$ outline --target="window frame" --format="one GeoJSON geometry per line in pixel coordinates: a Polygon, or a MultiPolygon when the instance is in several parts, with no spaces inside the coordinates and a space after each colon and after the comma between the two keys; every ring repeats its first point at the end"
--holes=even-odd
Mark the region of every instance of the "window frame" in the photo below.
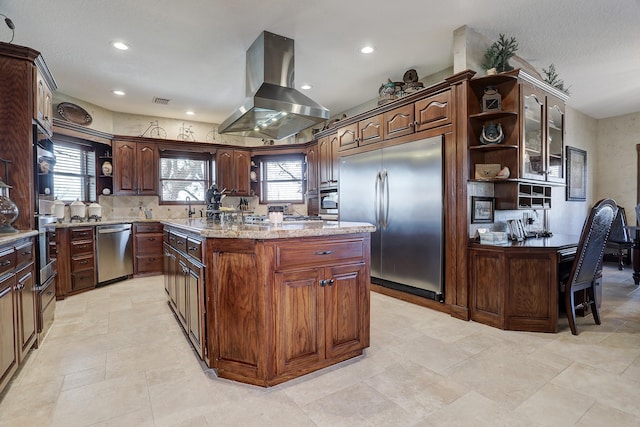
{"type": "MultiPolygon", "coordinates": [[[[204,161],[208,164],[206,170],[207,178],[203,180],[205,188],[205,195],[207,190],[215,181],[215,154],[196,152],[188,152],[170,151],[166,151],[161,151],[158,160],[158,191],[157,193],[159,205],[179,205],[198,204],[206,205],[206,200],[201,201],[199,200],[184,201],[180,200],[163,200],[163,189],[162,185],[164,181],[170,179],[163,179],[162,174],[162,158],[195,160],[204,161]]],[[[173,180],[177,182],[181,180],[173,180]]]]}
{"type": "MultiPolygon", "coordinates": [[[[98,182],[97,163],[98,165],[98,156],[96,148],[94,144],[78,140],[72,138],[58,137],[54,136],[53,140],[54,148],[54,155],[57,147],[64,147],[79,150],[85,153],[93,153],[93,158],[94,167],[92,171],[87,161],[86,168],[87,174],[77,174],[66,172],[60,172],[54,165],[53,174],[53,197],[65,202],[73,202],[77,200],[64,199],[60,198],[55,185],[56,176],[77,177],[83,177],[83,191],[85,195],[84,200],[79,200],[85,203],[90,203],[97,202],[98,198],[97,190],[98,182]],[[94,194],[92,200],[90,188],[91,181],[90,178],[93,178],[94,194]],[[89,173],[91,170],[92,174],[89,173]]],[[[56,155],[57,165],[59,159],[56,155]]]]}
{"type": "MultiPolygon", "coordinates": [[[[305,153],[291,153],[287,154],[278,154],[257,156],[259,170],[258,183],[260,191],[259,198],[259,204],[298,204],[302,205],[306,203],[306,196],[307,183],[306,174],[307,166],[305,160],[305,153]],[[275,180],[265,180],[266,169],[263,165],[264,163],[269,162],[285,161],[287,160],[299,160],[301,164],[301,170],[302,172],[300,180],[301,184],[301,195],[299,200],[267,200],[266,197],[267,193],[266,188],[269,182],[278,182],[275,180]]],[[[287,180],[287,182],[296,182],[299,180],[287,180]]],[[[282,179],[280,182],[284,182],[282,179]]]]}

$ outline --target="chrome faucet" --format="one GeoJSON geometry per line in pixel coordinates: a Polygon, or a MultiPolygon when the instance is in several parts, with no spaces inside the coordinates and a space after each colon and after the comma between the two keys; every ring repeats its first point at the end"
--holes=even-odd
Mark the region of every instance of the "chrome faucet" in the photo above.
{"type": "Polygon", "coordinates": [[[189,196],[187,196],[186,199],[185,199],[188,204],[188,217],[191,218],[196,212],[193,208],[192,210],[191,201],[191,200],[189,196]]]}

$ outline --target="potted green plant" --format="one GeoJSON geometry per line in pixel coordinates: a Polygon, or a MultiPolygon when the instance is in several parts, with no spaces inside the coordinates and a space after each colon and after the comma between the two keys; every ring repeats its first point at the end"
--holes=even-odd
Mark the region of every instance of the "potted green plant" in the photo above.
{"type": "Polygon", "coordinates": [[[482,65],[488,74],[493,74],[513,70],[513,68],[508,62],[510,58],[514,56],[518,48],[518,43],[514,36],[507,39],[504,34],[500,34],[498,40],[489,47],[485,53],[484,57],[484,61],[482,65]]]}
{"type": "Polygon", "coordinates": [[[568,95],[569,93],[569,89],[564,87],[564,80],[560,79],[558,74],[553,63],[551,63],[548,69],[542,69],[545,76],[544,79],[545,82],[568,95]]]}

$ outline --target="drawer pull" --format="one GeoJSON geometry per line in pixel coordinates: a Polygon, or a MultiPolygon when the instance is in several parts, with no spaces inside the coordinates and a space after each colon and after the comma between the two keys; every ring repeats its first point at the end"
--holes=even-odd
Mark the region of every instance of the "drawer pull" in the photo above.
{"type": "Polygon", "coordinates": [[[157,239],[153,238],[149,237],[151,238],[147,238],[148,241],[154,241],[157,239]]]}
{"type": "Polygon", "coordinates": [[[330,287],[331,286],[335,283],[334,279],[331,279],[327,281],[327,283],[330,287]]]}
{"type": "Polygon", "coordinates": [[[7,266],[11,264],[11,260],[5,260],[0,263],[0,266],[7,266]]]}
{"type": "Polygon", "coordinates": [[[86,264],[89,262],[86,260],[82,260],[77,262],[80,264],[86,264]]]}
{"type": "Polygon", "coordinates": [[[327,282],[326,280],[320,280],[320,282],[319,282],[321,287],[322,287],[326,286],[327,282]]]}
{"type": "Polygon", "coordinates": [[[189,246],[188,249],[190,251],[196,251],[198,248],[195,246],[189,246]]]}
{"type": "Polygon", "coordinates": [[[333,253],[333,251],[329,250],[325,251],[317,251],[316,250],[315,255],[328,255],[333,253]]]}

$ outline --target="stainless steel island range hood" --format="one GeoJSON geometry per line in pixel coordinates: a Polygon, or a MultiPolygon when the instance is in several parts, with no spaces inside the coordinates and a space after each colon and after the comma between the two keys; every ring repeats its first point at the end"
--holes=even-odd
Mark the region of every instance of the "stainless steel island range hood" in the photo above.
{"type": "Polygon", "coordinates": [[[218,131],[222,134],[233,134],[249,137],[279,139],[286,138],[329,118],[329,110],[301,93],[294,88],[294,40],[265,31],[263,31],[246,53],[246,90],[247,98],[242,106],[220,124],[218,131]]]}

